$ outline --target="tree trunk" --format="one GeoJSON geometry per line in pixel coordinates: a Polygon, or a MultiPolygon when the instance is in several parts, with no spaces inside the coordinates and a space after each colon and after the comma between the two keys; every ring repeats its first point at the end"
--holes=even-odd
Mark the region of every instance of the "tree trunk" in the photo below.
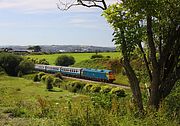
{"type": "Polygon", "coordinates": [[[148,43],[150,50],[150,59],[152,63],[152,79],[150,89],[150,94],[149,103],[150,107],[152,107],[158,109],[160,100],[159,92],[160,76],[160,72],[158,63],[156,57],[156,50],[153,39],[152,24],[152,18],[148,13],[147,18],[147,29],[148,43]]]}
{"type": "Polygon", "coordinates": [[[128,60],[125,58],[124,61],[124,67],[126,71],[126,73],[128,77],[130,84],[130,85],[133,95],[136,106],[137,105],[139,112],[143,112],[143,109],[142,96],[139,84],[139,82],[134,71],[131,66],[128,60]]]}
{"type": "Polygon", "coordinates": [[[127,46],[124,35],[124,31],[122,29],[121,34],[121,36],[123,41],[122,42],[122,54],[124,58],[124,62],[123,64],[126,71],[127,76],[129,80],[131,89],[132,91],[135,103],[137,106],[140,113],[144,112],[143,111],[142,95],[141,92],[138,79],[136,76],[136,75],[130,64],[129,55],[128,56],[127,46]]]}

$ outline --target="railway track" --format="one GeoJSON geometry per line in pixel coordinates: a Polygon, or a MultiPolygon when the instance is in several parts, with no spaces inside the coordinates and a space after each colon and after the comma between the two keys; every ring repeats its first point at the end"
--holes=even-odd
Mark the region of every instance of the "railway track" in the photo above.
{"type": "Polygon", "coordinates": [[[108,85],[114,86],[126,89],[130,89],[130,87],[126,85],[115,83],[114,83],[100,82],[92,80],[90,80],[79,78],[71,77],[67,76],[63,76],[63,78],[70,79],[83,81],[88,82],[95,83],[99,84],[108,85]]]}

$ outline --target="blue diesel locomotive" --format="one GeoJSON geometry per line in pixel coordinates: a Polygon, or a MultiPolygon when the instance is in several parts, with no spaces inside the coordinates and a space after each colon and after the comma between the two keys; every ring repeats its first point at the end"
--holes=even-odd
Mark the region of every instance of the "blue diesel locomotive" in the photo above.
{"type": "Polygon", "coordinates": [[[46,72],[55,73],[59,72],[63,74],[61,75],[67,76],[71,76],[75,77],[88,79],[100,81],[109,82],[113,82],[115,79],[115,77],[111,70],[102,70],[96,69],[80,68],[71,67],[57,66],[47,65],[35,64],[35,70],[43,71],[46,72]]]}

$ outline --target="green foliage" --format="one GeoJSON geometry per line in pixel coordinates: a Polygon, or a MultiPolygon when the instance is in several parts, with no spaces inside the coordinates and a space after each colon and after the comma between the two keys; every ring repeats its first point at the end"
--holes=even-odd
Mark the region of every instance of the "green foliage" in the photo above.
{"type": "Polygon", "coordinates": [[[107,64],[108,68],[112,70],[114,74],[115,73],[118,74],[119,72],[120,74],[123,68],[122,63],[121,64],[120,59],[113,59],[109,60],[109,62],[107,64]]]}
{"type": "Polygon", "coordinates": [[[73,64],[74,67],[87,68],[102,69],[108,69],[107,65],[109,61],[109,59],[105,58],[107,59],[103,58],[97,58],[93,59],[85,60],[81,62],[74,65],[73,64]]]}
{"type": "Polygon", "coordinates": [[[49,65],[49,63],[46,59],[42,58],[44,59],[40,59],[39,61],[36,62],[39,64],[49,65]]]}
{"type": "Polygon", "coordinates": [[[63,80],[62,75],[62,74],[58,72],[59,73],[55,73],[54,76],[55,77],[59,78],[59,79],[63,80]]]}
{"type": "Polygon", "coordinates": [[[167,116],[169,116],[171,119],[174,118],[178,120],[179,120],[178,124],[179,122],[180,124],[180,81],[178,81],[170,94],[167,98],[166,98],[164,103],[166,107],[165,106],[166,110],[165,109],[167,116]]]}
{"type": "Polygon", "coordinates": [[[41,81],[40,80],[37,74],[36,74],[33,79],[34,83],[35,82],[41,81]]]}
{"type": "Polygon", "coordinates": [[[100,91],[101,93],[105,93],[105,94],[110,92],[112,88],[113,87],[107,86],[102,86],[100,91]]]}
{"type": "Polygon", "coordinates": [[[45,82],[46,78],[48,75],[43,75],[41,78],[42,81],[45,82]]]}
{"type": "Polygon", "coordinates": [[[71,82],[66,85],[68,90],[72,92],[81,92],[83,88],[85,85],[85,83],[83,82],[77,81],[73,81],[71,82]]]}
{"type": "Polygon", "coordinates": [[[167,113],[162,113],[159,111],[155,113],[149,113],[140,117],[135,113],[133,104],[131,101],[130,97],[120,98],[115,98],[109,94],[93,93],[88,95],[84,95],[76,93],[71,93],[67,91],[63,91],[59,92],[59,88],[53,88],[58,92],[47,92],[44,88],[44,84],[40,83],[39,85],[32,83],[32,81],[21,78],[21,79],[13,77],[5,76],[0,76],[0,95],[1,93],[0,102],[1,110],[0,108],[1,118],[0,125],[20,126],[24,125],[33,126],[67,126],[71,125],[94,126],[120,126],[118,125],[127,126],[135,126],[133,125],[142,126],[156,126],[154,125],[163,126],[179,126],[178,120],[174,120],[174,118],[167,118],[167,113]]]}
{"type": "Polygon", "coordinates": [[[73,65],[75,62],[75,60],[73,56],[63,55],[61,55],[56,59],[55,64],[55,65],[60,66],[66,66],[73,65]]]}
{"type": "Polygon", "coordinates": [[[99,58],[103,58],[103,55],[99,54],[95,54],[91,56],[91,59],[99,58]]]}
{"type": "Polygon", "coordinates": [[[20,58],[20,56],[8,53],[0,53],[0,65],[5,71],[8,75],[16,76],[18,73],[18,67],[21,61],[23,60],[21,56],[20,58]]]}
{"type": "Polygon", "coordinates": [[[94,84],[90,89],[90,91],[96,93],[100,92],[101,88],[101,86],[97,84],[94,84]]]}
{"type": "Polygon", "coordinates": [[[19,70],[24,74],[32,73],[32,72],[34,69],[34,63],[28,60],[22,60],[19,65],[19,70]]]}
{"type": "Polygon", "coordinates": [[[49,75],[49,76],[46,77],[45,81],[46,85],[46,89],[50,91],[51,90],[53,89],[53,77],[49,75]]]}
{"type": "Polygon", "coordinates": [[[126,95],[125,90],[121,88],[117,87],[116,88],[112,88],[111,92],[109,93],[112,94],[113,94],[119,97],[125,97],[126,95]]]}
{"type": "Polygon", "coordinates": [[[96,95],[91,95],[91,99],[93,103],[94,106],[97,107],[99,106],[106,109],[111,109],[112,103],[112,96],[108,94],[104,94],[96,93],[96,95]]]}
{"type": "Polygon", "coordinates": [[[49,65],[49,63],[45,58],[41,59],[28,57],[27,59],[35,64],[40,64],[49,65]]]}
{"type": "Polygon", "coordinates": [[[90,92],[91,88],[93,85],[91,84],[86,84],[84,88],[84,89],[86,92],[90,92]]]}
{"type": "MultiPolygon", "coordinates": [[[[56,64],[55,63],[55,59],[56,60],[58,56],[62,55],[66,55],[73,56],[75,59],[76,63],[80,63],[81,61],[90,59],[90,57],[95,53],[64,53],[60,54],[48,54],[44,55],[46,54],[42,55],[29,55],[26,57],[30,57],[32,59],[45,59],[52,65],[56,64]]],[[[120,52],[105,52],[101,53],[97,53],[103,55],[104,57],[109,56],[112,58],[116,58],[121,57],[121,56],[120,52]]]]}
{"type": "MultiPolygon", "coordinates": [[[[60,82],[61,84],[62,80],[58,78],[54,78],[53,81],[53,86],[56,87],[60,87],[60,82]]],[[[42,79],[43,79],[43,78],[42,77],[42,79]]]]}
{"type": "Polygon", "coordinates": [[[45,75],[47,74],[43,72],[39,72],[38,75],[38,79],[41,80],[41,78],[44,74],[45,75]]]}
{"type": "Polygon", "coordinates": [[[22,71],[19,71],[17,76],[20,77],[24,76],[23,75],[22,71]]]}
{"type": "Polygon", "coordinates": [[[29,50],[33,50],[35,52],[40,52],[41,51],[41,47],[39,46],[33,46],[28,48],[29,50]]]}

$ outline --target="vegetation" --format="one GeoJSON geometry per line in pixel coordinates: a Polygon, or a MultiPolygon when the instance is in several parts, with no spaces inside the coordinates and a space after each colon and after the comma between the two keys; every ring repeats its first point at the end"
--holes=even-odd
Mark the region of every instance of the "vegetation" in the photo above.
{"type": "Polygon", "coordinates": [[[150,85],[149,107],[158,110],[161,102],[169,95],[176,82],[180,79],[180,68],[179,64],[180,50],[180,35],[179,37],[180,30],[179,23],[180,25],[179,15],[180,11],[179,4],[180,6],[180,1],[176,0],[168,1],[170,0],[163,0],[159,1],[155,0],[147,1],[136,1],[128,0],[120,2],[108,7],[105,0],[100,1],[96,1],[91,2],[90,0],[85,1],[83,0],[77,0],[75,4],[67,3],[65,4],[60,1],[59,9],[61,5],[66,5],[64,9],[68,9],[73,6],[80,5],[87,7],[96,7],[105,10],[103,14],[114,30],[114,39],[115,44],[119,46],[123,56],[122,62],[129,80],[135,103],[140,111],[138,112],[143,112],[144,109],[142,99],[142,93],[140,89],[140,82],[137,75],[135,71],[131,65],[131,60],[134,52],[137,47],[142,55],[143,61],[147,69],[148,81],[150,85]],[[142,42],[145,47],[143,49],[142,42]]]}
{"type": "Polygon", "coordinates": [[[91,59],[99,58],[103,58],[103,55],[99,54],[95,54],[91,56],[91,59]]]}
{"type": "MultiPolygon", "coordinates": [[[[0,125],[12,125],[16,126],[41,125],[45,126],[56,125],[63,125],[67,126],[72,125],[81,125],[85,126],[92,125],[107,126],[128,125],[137,125],[141,126],[146,125],[174,126],[178,125],[178,121],[171,117],[167,116],[165,105],[173,106],[177,99],[173,103],[170,101],[165,102],[160,111],[154,114],[149,113],[141,118],[135,114],[136,110],[133,105],[129,94],[125,97],[118,98],[114,96],[108,94],[94,93],[87,95],[87,96],[69,92],[55,87],[53,88],[53,92],[49,92],[45,90],[45,84],[41,83],[35,83],[29,80],[26,80],[22,78],[4,76],[0,76],[0,95],[1,93],[0,102],[0,107],[1,105],[0,114],[1,120],[0,125]]],[[[178,95],[175,97],[179,98],[179,92],[176,87],[172,93],[178,95]]],[[[174,115],[175,110],[174,108],[170,110],[172,115],[174,115]]],[[[79,83],[74,81],[72,82],[67,81],[62,83],[79,83]]],[[[27,76],[32,76],[31,74],[27,76]]]]}
{"type": "Polygon", "coordinates": [[[60,66],[67,66],[72,65],[76,62],[75,61],[74,57],[66,55],[62,55],[58,57],[55,62],[55,65],[60,66]]]}
{"type": "Polygon", "coordinates": [[[33,52],[41,52],[41,47],[39,46],[33,46],[28,48],[29,50],[33,50],[33,52]]]}
{"type": "MultiPolygon", "coordinates": [[[[55,65],[55,60],[56,60],[58,56],[63,55],[73,56],[75,59],[76,63],[79,63],[84,60],[90,59],[91,57],[94,53],[63,53],[59,54],[51,54],[35,55],[28,55],[27,57],[34,59],[45,59],[50,63],[48,64],[55,65]]],[[[105,52],[101,53],[97,53],[103,55],[105,57],[110,56],[112,58],[117,58],[121,57],[120,53],[118,52],[105,52]]]]}
{"type": "Polygon", "coordinates": [[[140,1],[125,1],[119,4],[113,5],[107,9],[104,13],[104,15],[109,23],[113,26],[114,30],[114,40],[116,45],[120,46],[122,52],[123,58],[123,63],[128,77],[130,82],[133,95],[140,111],[144,110],[143,109],[142,98],[140,89],[139,85],[139,81],[135,72],[130,64],[133,52],[136,48],[139,48],[140,52],[143,56],[144,64],[146,65],[147,73],[149,78],[148,82],[150,83],[150,95],[148,103],[152,107],[158,109],[161,101],[162,101],[168,96],[178,79],[180,79],[180,68],[179,64],[180,46],[180,38],[179,33],[180,29],[178,24],[180,23],[179,18],[179,8],[180,2],[176,0],[170,2],[166,0],[157,1],[153,0],[148,2],[140,1]],[[146,48],[141,47],[143,42],[146,48]],[[149,55],[145,51],[150,52],[149,55]],[[147,54],[151,61],[146,56],[147,54]]]}
{"type": "Polygon", "coordinates": [[[21,61],[18,68],[20,72],[21,70],[22,74],[25,74],[32,73],[34,69],[34,63],[31,61],[24,59],[26,60],[21,61]]]}
{"type": "Polygon", "coordinates": [[[28,57],[27,59],[31,61],[35,64],[40,64],[49,65],[49,63],[46,59],[42,58],[44,59],[37,59],[36,57],[36,59],[28,57]]]}

